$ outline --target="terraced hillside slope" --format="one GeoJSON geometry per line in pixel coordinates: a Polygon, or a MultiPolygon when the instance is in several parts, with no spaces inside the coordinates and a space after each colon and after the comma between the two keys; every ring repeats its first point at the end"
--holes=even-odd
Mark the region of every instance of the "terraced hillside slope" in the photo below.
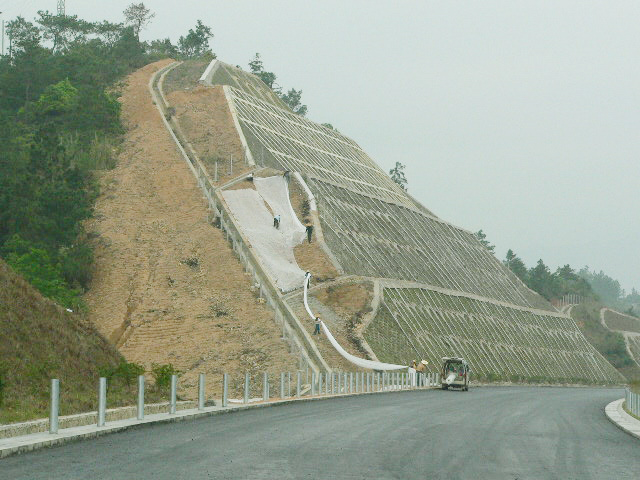
{"type": "Polygon", "coordinates": [[[0,424],[47,416],[49,401],[49,384],[51,377],[60,379],[63,415],[95,409],[97,383],[100,369],[117,366],[121,359],[119,352],[80,315],[69,312],[43,296],[0,259],[0,424]]]}
{"type": "Polygon", "coordinates": [[[627,351],[637,366],[640,367],[640,320],[636,317],[618,312],[608,308],[602,308],[600,312],[600,316],[603,326],[613,331],[619,332],[624,336],[625,344],[627,351]]]}
{"type": "MultiPolygon", "coordinates": [[[[606,323],[605,318],[611,322],[613,326],[627,326],[617,324],[616,319],[626,316],[610,310],[597,301],[589,300],[582,303],[565,307],[566,312],[572,317],[586,338],[620,373],[630,381],[640,381],[640,366],[637,360],[635,344],[639,338],[637,333],[613,329],[606,323]]],[[[633,316],[630,320],[625,317],[623,321],[634,321],[633,316]]]]}
{"type": "MultiPolygon", "coordinates": [[[[317,202],[317,212],[311,212],[316,238],[340,275],[325,289],[353,288],[342,284],[344,279],[374,286],[370,305],[344,317],[345,330],[353,340],[349,348],[385,362],[407,364],[413,359],[428,359],[433,369],[443,356],[458,355],[469,359],[476,376],[487,379],[534,381],[611,383],[621,381],[622,377],[587,341],[571,318],[559,312],[544,299],[529,289],[478,242],[472,233],[440,219],[397,186],[352,139],[295,114],[273,99],[273,93],[254,76],[216,60],[205,71],[200,83],[223,90],[244,147],[243,161],[253,167],[299,173],[310,194],[309,202],[317,202]]],[[[287,296],[288,304],[305,320],[298,291],[287,296]]]]}
{"type": "Polygon", "coordinates": [[[147,66],[129,76],[120,101],[127,130],[125,142],[116,168],[101,177],[102,193],[96,204],[94,219],[86,227],[95,240],[96,274],[85,299],[89,307],[89,317],[103,335],[109,338],[129,361],[140,363],[149,369],[152,364],[171,364],[183,373],[180,380],[181,395],[194,398],[199,373],[211,374],[207,391],[219,397],[221,393],[220,379],[223,372],[231,372],[296,371],[298,359],[280,339],[281,333],[273,321],[274,313],[260,302],[252,289],[251,281],[237,261],[222,232],[209,223],[209,214],[195,180],[179,154],[152,101],[148,86],[151,76],[171,61],[162,61],[147,66]]]}

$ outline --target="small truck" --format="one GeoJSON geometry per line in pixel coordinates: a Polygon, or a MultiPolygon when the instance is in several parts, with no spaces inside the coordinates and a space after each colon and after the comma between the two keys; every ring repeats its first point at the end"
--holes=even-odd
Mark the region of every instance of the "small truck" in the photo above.
{"type": "Polygon", "coordinates": [[[443,363],[441,374],[441,385],[443,390],[446,390],[450,387],[454,387],[459,388],[463,391],[468,391],[469,388],[470,372],[469,366],[465,359],[460,357],[442,357],[443,363]]]}

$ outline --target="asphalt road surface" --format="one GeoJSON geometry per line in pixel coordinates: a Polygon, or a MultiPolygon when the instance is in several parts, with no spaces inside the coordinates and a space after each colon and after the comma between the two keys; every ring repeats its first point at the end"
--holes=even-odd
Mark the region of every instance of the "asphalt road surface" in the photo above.
{"type": "Polygon", "coordinates": [[[606,404],[624,395],[620,389],[509,387],[497,388],[473,388],[468,392],[432,390],[343,398],[251,410],[186,422],[141,428],[86,441],[0,460],[0,479],[242,479],[563,479],[640,479],[640,440],[626,434],[608,421],[603,411],[606,404]]]}

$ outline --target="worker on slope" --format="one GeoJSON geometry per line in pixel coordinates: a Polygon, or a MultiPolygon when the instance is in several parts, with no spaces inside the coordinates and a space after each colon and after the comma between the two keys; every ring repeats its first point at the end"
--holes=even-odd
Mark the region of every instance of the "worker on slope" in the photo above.
{"type": "Polygon", "coordinates": [[[319,335],[322,333],[320,332],[321,322],[320,317],[316,316],[315,321],[315,328],[313,334],[314,335],[319,335]]]}
{"type": "Polygon", "coordinates": [[[279,214],[274,216],[273,226],[277,229],[279,229],[281,216],[279,214]]]}
{"type": "Polygon", "coordinates": [[[306,232],[308,240],[308,243],[311,243],[312,236],[314,227],[313,226],[310,222],[307,222],[306,225],[306,232]]]}

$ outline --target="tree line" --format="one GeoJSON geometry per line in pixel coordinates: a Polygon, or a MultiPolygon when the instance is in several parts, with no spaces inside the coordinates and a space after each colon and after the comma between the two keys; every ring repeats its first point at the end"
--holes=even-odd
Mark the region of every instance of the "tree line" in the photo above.
{"type": "MultiPolygon", "coordinates": [[[[608,306],[635,316],[640,315],[640,294],[634,287],[628,295],[618,281],[607,275],[602,271],[593,271],[587,266],[576,271],[568,264],[557,268],[554,273],[540,258],[534,266],[528,268],[522,260],[513,250],[509,249],[502,263],[507,267],[527,286],[548,300],[559,299],[566,295],[574,294],[584,298],[598,301],[608,306]]],[[[479,230],[475,236],[491,253],[495,253],[495,246],[489,242],[483,230],[479,230]]]]}
{"type": "Polygon", "coordinates": [[[200,20],[174,45],[167,39],[142,42],[139,33],[154,17],[143,3],[130,5],[124,13],[122,23],[88,22],[75,16],[63,16],[40,11],[32,23],[21,16],[8,23],[7,32],[11,40],[9,54],[0,57],[0,256],[44,294],[67,308],[81,308],[81,295],[91,281],[93,256],[90,240],[82,222],[91,216],[98,192],[95,171],[114,167],[123,129],[120,117],[118,81],[132,71],[160,58],[215,58],[208,44],[214,34],[200,20]]]}

